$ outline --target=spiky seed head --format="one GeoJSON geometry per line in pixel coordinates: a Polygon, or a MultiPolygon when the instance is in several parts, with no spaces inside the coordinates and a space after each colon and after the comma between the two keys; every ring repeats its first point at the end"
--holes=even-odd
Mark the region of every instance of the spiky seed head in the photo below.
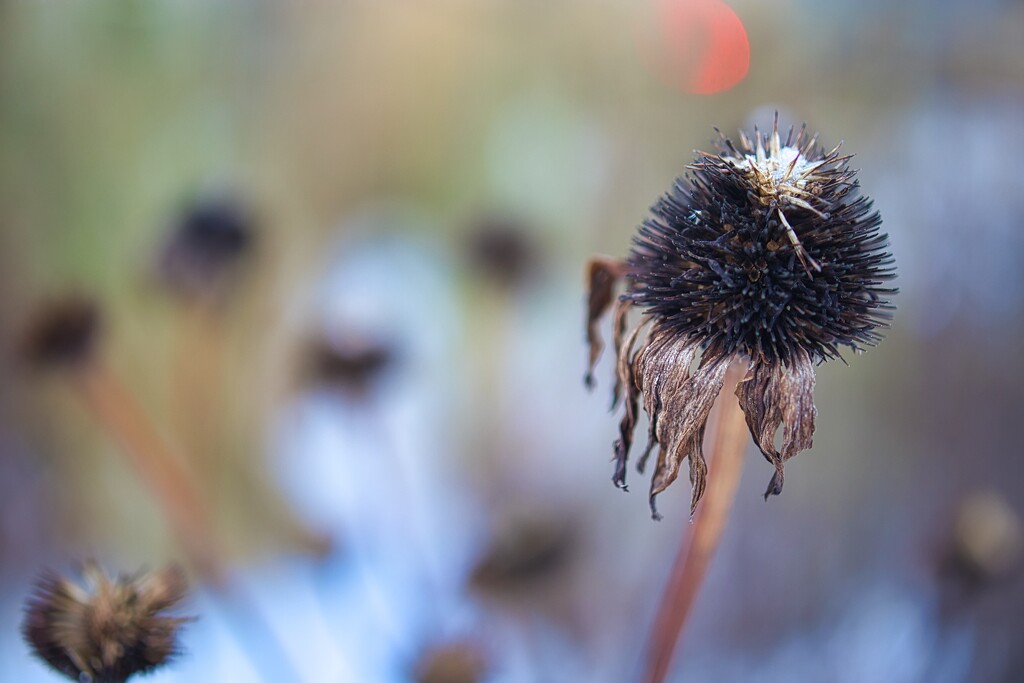
{"type": "Polygon", "coordinates": [[[707,420],[732,365],[740,362],[747,372],[734,388],[753,439],[775,469],[765,496],[781,493],[786,460],[811,446],[816,416],[813,398],[814,364],[839,356],[841,346],[858,351],[876,343],[893,310],[888,298],[897,291],[884,285],[895,276],[893,257],[887,251],[887,236],[880,233],[881,218],[868,198],[859,195],[859,184],[838,147],[826,153],[804,129],[781,138],[776,121],[772,132],[763,136],[755,127],[753,142],[742,132],[737,143],[720,134],[715,153],[698,152],[689,173],[652,207],[652,216],[642,224],[626,262],[594,258],[589,268],[588,338],[591,356],[587,382],[603,345],[595,325],[612,304],[615,285],[623,279],[626,287],[616,306],[612,328],[617,356],[614,402],[624,396],[625,409],[616,446],[614,482],[625,489],[626,465],[641,404],[651,421],[647,448],[637,463],[641,472],[653,448],[658,445],[657,465],[651,482],[650,501],[655,518],[654,498],[676,479],[684,461],[689,461],[692,512],[704,492],[707,470],[701,447],[707,420]],[[644,310],[643,322],[630,329],[628,318],[632,306],[644,310]],[[782,447],[775,446],[775,434],[783,427],[782,447]]]}
{"type": "Polygon", "coordinates": [[[878,330],[890,318],[888,298],[894,291],[882,285],[894,276],[892,256],[886,252],[887,236],[879,233],[881,218],[869,199],[858,195],[858,181],[838,147],[827,153],[801,129],[798,135],[788,134],[783,142],[777,130],[763,136],[755,131],[753,143],[743,134],[737,143],[721,136],[716,153],[698,152],[689,177],[678,179],[672,192],[658,200],[636,237],[630,258],[627,296],[675,334],[726,353],[740,352],[756,360],[789,363],[799,349],[816,362],[838,356],[840,346],[857,350],[880,341],[878,330]]]}
{"type": "Polygon", "coordinates": [[[74,681],[94,683],[119,683],[136,674],[145,673],[164,665],[179,652],[177,640],[180,627],[189,619],[168,614],[185,596],[186,584],[183,572],[177,567],[110,578],[95,563],[87,563],[83,569],[84,586],[53,573],[43,573],[27,603],[22,632],[35,654],[57,671],[74,681]]]}

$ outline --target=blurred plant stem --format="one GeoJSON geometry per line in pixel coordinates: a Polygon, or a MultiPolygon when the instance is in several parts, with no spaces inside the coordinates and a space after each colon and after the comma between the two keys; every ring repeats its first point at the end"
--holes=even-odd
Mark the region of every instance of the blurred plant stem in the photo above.
{"type": "Polygon", "coordinates": [[[92,416],[102,428],[122,446],[121,451],[145,484],[157,498],[185,551],[196,569],[205,580],[216,586],[223,585],[225,568],[212,534],[213,526],[208,507],[184,463],[167,447],[126,386],[101,360],[94,359],[72,375],[72,382],[92,416]]]}
{"type": "Polygon", "coordinates": [[[243,644],[259,662],[267,680],[302,680],[283,645],[270,625],[256,607],[255,602],[242,587],[229,583],[226,562],[214,536],[212,515],[185,463],[168,447],[124,383],[99,359],[94,358],[70,375],[72,384],[99,425],[122,446],[121,450],[147,487],[153,492],[194,568],[212,588],[221,605],[234,619],[238,635],[243,644]]]}
{"type": "Polygon", "coordinates": [[[748,434],[744,416],[733,389],[743,378],[747,364],[734,361],[727,372],[722,391],[718,398],[711,417],[713,425],[710,448],[710,467],[714,470],[708,478],[708,489],[696,516],[688,542],[683,542],[677,555],[653,625],[644,664],[645,672],[641,680],[647,683],[661,683],[665,681],[678,648],[680,637],[728,519],[742,472],[748,434]]]}
{"type": "Polygon", "coordinates": [[[224,369],[224,331],[220,328],[214,311],[200,303],[183,307],[172,360],[172,415],[179,437],[188,440],[185,444],[186,455],[195,460],[198,454],[211,451],[217,437],[216,406],[225,404],[220,390],[223,385],[224,369]]]}

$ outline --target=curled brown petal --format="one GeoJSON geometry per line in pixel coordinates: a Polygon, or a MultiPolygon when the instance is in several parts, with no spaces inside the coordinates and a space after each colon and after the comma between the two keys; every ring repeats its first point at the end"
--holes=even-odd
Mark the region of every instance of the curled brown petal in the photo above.
{"type": "Polygon", "coordinates": [[[628,315],[632,305],[630,299],[620,299],[616,304],[613,319],[613,348],[617,351],[618,360],[616,368],[616,378],[612,393],[611,409],[615,410],[624,385],[631,376],[629,365],[629,356],[638,331],[642,325],[638,325],[630,334],[627,340],[626,336],[628,327],[628,315]]]}
{"type": "Polygon", "coordinates": [[[618,347],[618,357],[616,377],[616,400],[621,387],[625,387],[625,412],[620,424],[620,437],[615,443],[615,468],[612,481],[620,488],[627,490],[625,479],[626,465],[636,423],[640,390],[634,378],[634,363],[631,357],[635,341],[644,325],[643,323],[632,330],[629,335],[618,347]]]}
{"type": "MultiPolygon", "coordinates": [[[[670,370],[675,370],[675,376],[682,380],[688,379],[690,369],[698,349],[697,345],[685,346],[662,328],[655,327],[652,331],[647,343],[634,357],[634,377],[643,396],[645,411],[649,418],[648,444],[637,463],[637,469],[642,474],[654,446],[658,444],[657,428],[662,408],[661,392],[670,370]],[[677,343],[681,345],[664,355],[661,351],[670,343],[677,343]]],[[[672,383],[676,390],[681,385],[680,381],[672,383]]]]}
{"type": "Polygon", "coordinates": [[[689,459],[691,486],[691,514],[704,492],[707,470],[701,447],[708,417],[715,400],[720,392],[731,357],[726,355],[704,355],[696,372],[691,375],[689,369],[697,348],[681,339],[670,339],[665,343],[650,348],[643,358],[643,387],[653,386],[657,377],[657,388],[644,392],[645,408],[656,422],[655,435],[659,444],[658,463],[651,482],[650,501],[653,518],[659,518],[654,499],[676,479],[683,460],[689,459]]]}
{"type": "Polygon", "coordinates": [[[781,493],[784,482],[784,462],[812,445],[816,410],[813,401],[815,378],[813,363],[806,352],[799,350],[793,354],[788,366],[780,362],[753,361],[747,375],[737,388],[736,393],[746,417],[747,425],[755,442],[767,460],[775,466],[775,472],[765,493],[765,498],[781,493]],[[775,432],[784,424],[782,451],[774,447],[775,432]]]}
{"type": "Polygon", "coordinates": [[[598,323],[610,306],[614,298],[615,285],[626,274],[627,264],[621,260],[597,257],[590,260],[587,267],[588,295],[588,306],[586,328],[589,356],[588,368],[584,380],[588,388],[594,385],[593,370],[604,346],[597,328],[598,323]]]}

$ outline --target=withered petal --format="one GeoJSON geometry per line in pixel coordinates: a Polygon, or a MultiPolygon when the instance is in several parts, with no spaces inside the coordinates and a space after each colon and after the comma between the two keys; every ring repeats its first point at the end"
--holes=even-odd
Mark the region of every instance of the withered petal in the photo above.
{"type": "Polygon", "coordinates": [[[620,437],[615,443],[615,467],[613,475],[613,481],[617,487],[627,490],[625,479],[628,454],[631,447],[637,417],[639,393],[639,389],[634,379],[633,370],[633,363],[631,357],[636,338],[643,327],[642,323],[632,330],[627,338],[618,346],[618,354],[616,388],[616,399],[621,387],[625,387],[625,409],[623,417],[620,423],[620,437]]]}
{"type": "Polygon", "coordinates": [[[588,367],[584,380],[587,387],[592,388],[594,384],[593,370],[604,347],[604,344],[597,329],[598,323],[610,306],[614,298],[615,287],[625,274],[627,267],[625,261],[603,257],[596,257],[589,260],[587,268],[588,292],[588,308],[586,326],[586,332],[589,349],[589,358],[588,367]]]}
{"type": "Polygon", "coordinates": [[[633,363],[633,375],[644,401],[644,409],[649,418],[648,442],[644,452],[638,460],[637,469],[642,475],[654,446],[658,444],[658,423],[662,407],[661,390],[669,370],[675,368],[677,373],[683,373],[681,378],[685,380],[689,375],[689,371],[697,352],[697,345],[693,345],[659,359],[648,365],[647,360],[653,356],[657,356],[666,345],[677,340],[663,328],[657,327],[652,331],[647,344],[635,355],[633,363]]]}
{"type": "MultiPolygon", "coordinates": [[[[707,469],[702,450],[703,436],[710,411],[722,387],[725,374],[731,360],[730,355],[705,353],[696,372],[690,375],[690,367],[698,348],[682,339],[669,336],[667,341],[649,349],[643,358],[643,387],[651,386],[653,390],[644,392],[645,409],[656,423],[655,435],[660,446],[657,465],[650,487],[650,502],[653,518],[659,518],[654,499],[677,478],[683,459],[689,459],[691,486],[691,514],[704,493],[707,469]]],[[[666,337],[662,329],[659,336],[666,337]]]]}
{"type": "Polygon", "coordinates": [[[780,494],[784,483],[784,463],[799,452],[812,447],[816,409],[813,402],[813,392],[815,381],[813,362],[805,351],[798,349],[792,354],[788,365],[775,361],[754,360],[735,391],[752,437],[767,460],[774,465],[775,470],[764,497],[780,494]],[[784,424],[782,451],[774,447],[774,438],[778,428],[784,424]]]}
{"type": "Polygon", "coordinates": [[[639,325],[630,332],[627,339],[628,321],[628,316],[632,303],[627,299],[620,299],[616,304],[613,319],[613,347],[616,351],[618,360],[616,368],[616,376],[612,394],[611,411],[616,408],[624,386],[631,378],[629,365],[630,357],[637,333],[643,325],[639,325]]]}

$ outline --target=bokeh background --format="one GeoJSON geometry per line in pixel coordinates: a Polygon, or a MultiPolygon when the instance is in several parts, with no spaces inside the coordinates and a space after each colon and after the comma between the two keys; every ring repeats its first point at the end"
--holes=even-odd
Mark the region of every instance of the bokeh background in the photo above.
{"type": "Polygon", "coordinates": [[[76,561],[95,557],[113,572],[190,561],[159,503],[62,371],[30,372],[16,356],[24,319],[66,292],[94,298],[104,315],[97,353],[195,478],[211,512],[211,534],[246,607],[223,600],[195,570],[181,658],[152,681],[632,681],[675,550],[690,531],[683,480],[660,498],[664,521],[650,520],[641,476],[627,494],[613,489],[610,460],[617,420],[607,413],[612,368],[604,357],[593,394],[583,388],[584,261],[594,253],[622,255],[648,207],[720,129],[806,121],[828,148],[842,139],[884,219],[899,269],[897,318],[880,348],[818,369],[816,446],[790,463],[784,495],[762,501],[770,467],[751,451],[731,521],[688,626],[672,681],[1019,681],[1024,674],[1024,581],[1018,571],[1024,506],[1024,361],[1024,4],[1016,0],[858,2],[670,0],[229,2],[0,2],[0,680],[59,680],[30,655],[18,632],[23,602],[42,567],[71,572],[76,561]],[[241,225],[246,239],[198,265],[179,236],[196,214],[241,225]]]}

